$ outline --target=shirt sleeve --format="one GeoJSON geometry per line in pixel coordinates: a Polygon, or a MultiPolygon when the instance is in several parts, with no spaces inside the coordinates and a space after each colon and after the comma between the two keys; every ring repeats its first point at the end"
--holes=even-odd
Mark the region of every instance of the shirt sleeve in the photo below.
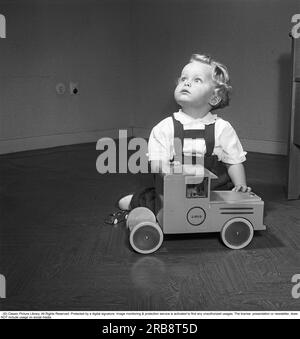
{"type": "Polygon", "coordinates": [[[172,159],[173,155],[172,151],[173,147],[172,142],[172,135],[171,137],[172,132],[169,125],[167,118],[162,121],[155,126],[151,131],[148,143],[148,151],[147,155],[149,161],[155,160],[159,160],[168,161],[172,159]]]}
{"type": "Polygon", "coordinates": [[[230,164],[236,164],[244,162],[246,160],[246,156],[247,152],[244,151],[240,141],[234,129],[229,122],[226,122],[225,126],[222,131],[219,137],[219,140],[221,148],[220,160],[225,163],[230,164]]]}

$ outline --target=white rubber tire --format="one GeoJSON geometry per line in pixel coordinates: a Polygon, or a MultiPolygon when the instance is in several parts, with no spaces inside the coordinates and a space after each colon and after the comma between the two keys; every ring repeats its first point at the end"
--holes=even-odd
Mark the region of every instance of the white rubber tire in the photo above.
{"type": "Polygon", "coordinates": [[[241,249],[249,245],[253,238],[254,230],[252,225],[248,219],[242,218],[233,218],[227,221],[223,227],[221,231],[221,237],[223,242],[228,248],[236,250],[241,249]],[[238,237],[242,238],[242,235],[245,239],[238,239],[238,237]],[[241,240],[242,240],[242,243],[237,243],[241,240]],[[240,229],[240,235],[239,232],[239,227],[240,229]],[[231,236],[231,239],[228,237],[231,236]],[[243,230],[242,226],[243,224],[243,230]]]}
{"type": "Polygon", "coordinates": [[[133,249],[137,252],[143,254],[148,254],[152,253],[156,251],[161,247],[163,240],[163,233],[161,227],[156,223],[146,221],[138,224],[134,226],[130,233],[129,241],[133,249]]]}

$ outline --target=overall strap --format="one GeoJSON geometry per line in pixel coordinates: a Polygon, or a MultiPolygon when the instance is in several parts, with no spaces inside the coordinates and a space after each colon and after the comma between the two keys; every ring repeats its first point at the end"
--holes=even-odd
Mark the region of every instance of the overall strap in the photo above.
{"type": "Polygon", "coordinates": [[[184,130],[182,125],[179,121],[174,118],[173,114],[172,117],[174,128],[174,142],[175,158],[177,157],[181,160],[181,156],[180,152],[182,152],[183,148],[184,138],[199,139],[204,139],[206,146],[206,152],[205,157],[211,156],[213,152],[215,144],[215,123],[206,125],[204,130],[184,130]]]}
{"type": "Polygon", "coordinates": [[[215,123],[212,124],[206,125],[205,126],[205,133],[204,137],[206,145],[206,152],[205,156],[211,156],[213,152],[215,145],[215,123]]]}
{"type": "Polygon", "coordinates": [[[172,117],[174,128],[174,138],[179,138],[183,143],[184,135],[184,131],[183,126],[179,121],[174,118],[174,115],[172,115],[172,117]]]}
{"type": "Polygon", "coordinates": [[[181,163],[181,158],[182,154],[184,138],[184,131],[183,126],[179,121],[174,118],[174,115],[172,115],[173,124],[174,128],[174,149],[175,153],[174,157],[172,161],[180,161],[181,163]]]}

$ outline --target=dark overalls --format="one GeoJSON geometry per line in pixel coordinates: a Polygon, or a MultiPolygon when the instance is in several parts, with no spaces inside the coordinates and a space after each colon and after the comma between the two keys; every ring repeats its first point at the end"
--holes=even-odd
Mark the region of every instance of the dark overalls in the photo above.
{"type": "MultiPolygon", "coordinates": [[[[215,123],[205,125],[205,129],[201,130],[198,129],[194,130],[184,130],[183,125],[172,116],[174,127],[174,145],[175,155],[171,161],[171,162],[176,161],[192,164],[196,164],[196,154],[189,157],[183,155],[182,151],[184,143],[184,139],[204,139],[206,146],[206,152],[204,156],[204,166],[218,177],[217,179],[212,179],[211,184],[211,190],[230,190],[233,186],[233,185],[227,171],[225,164],[218,160],[217,156],[213,154],[215,143],[215,123]],[[177,145],[179,141],[181,146],[177,145]]],[[[145,188],[135,193],[131,201],[131,208],[142,206],[147,207],[153,211],[155,211],[155,199],[156,195],[154,187],[150,187],[145,189],[145,188]]]]}
{"type": "Polygon", "coordinates": [[[175,155],[172,161],[176,160],[182,162],[181,160],[189,164],[196,164],[196,155],[192,155],[190,159],[182,154],[180,154],[180,147],[176,141],[179,141],[183,148],[184,143],[184,139],[204,139],[206,146],[206,152],[204,156],[204,167],[213,173],[219,178],[211,180],[211,190],[228,190],[234,187],[233,185],[227,171],[225,164],[218,160],[217,156],[212,154],[215,146],[215,123],[205,125],[205,129],[201,130],[198,129],[194,130],[184,130],[183,125],[179,121],[174,118],[174,114],[172,116],[174,127],[174,141],[175,155]]]}

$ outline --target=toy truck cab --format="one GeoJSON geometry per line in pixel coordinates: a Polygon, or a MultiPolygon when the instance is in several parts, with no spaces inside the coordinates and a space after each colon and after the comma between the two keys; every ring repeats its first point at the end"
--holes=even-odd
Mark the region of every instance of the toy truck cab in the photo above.
{"type": "Polygon", "coordinates": [[[199,233],[220,232],[223,243],[228,247],[232,249],[240,249],[245,247],[251,242],[255,230],[266,230],[263,220],[264,203],[260,197],[250,191],[246,193],[229,191],[210,191],[211,181],[217,177],[205,168],[200,175],[177,174],[173,172],[164,176],[156,175],[156,190],[157,194],[156,207],[156,213],[150,216],[150,209],[143,218],[142,215],[145,211],[145,208],[138,208],[129,214],[127,224],[131,224],[130,242],[133,248],[137,251],[145,254],[150,253],[158,249],[162,242],[163,234],[199,233]],[[143,226],[139,226],[139,237],[135,233],[132,220],[134,219],[137,226],[137,220],[144,223],[143,226]],[[142,209],[140,214],[138,209],[142,209]]]}

